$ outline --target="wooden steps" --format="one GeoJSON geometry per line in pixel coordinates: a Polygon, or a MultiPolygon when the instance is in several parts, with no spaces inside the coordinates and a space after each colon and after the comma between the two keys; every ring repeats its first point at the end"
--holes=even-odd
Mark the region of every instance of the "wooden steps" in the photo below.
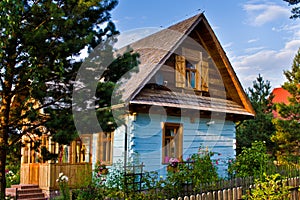
{"type": "Polygon", "coordinates": [[[38,185],[28,184],[22,184],[18,185],[12,185],[11,188],[6,188],[6,195],[8,196],[15,197],[17,193],[17,199],[24,200],[44,200],[46,199],[44,194],[38,185]]]}

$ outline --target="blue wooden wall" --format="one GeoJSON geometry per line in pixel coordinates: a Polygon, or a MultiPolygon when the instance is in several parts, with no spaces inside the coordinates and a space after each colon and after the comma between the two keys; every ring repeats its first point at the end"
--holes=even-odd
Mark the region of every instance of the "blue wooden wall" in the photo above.
{"type": "MultiPolygon", "coordinates": [[[[162,164],[162,122],[179,123],[183,124],[183,159],[186,160],[191,155],[198,152],[199,147],[212,151],[216,153],[213,158],[214,160],[218,160],[218,171],[219,175],[225,177],[227,174],[227,166],[228,160],[235,157],[235,124],[231,121],[225,121],[225,119],[203,118],[195,119],[191,122],[190,117],[186,117],[178,116],[180,117],[168,116],[168,118],[165,113],[163,114],[139,114],[134,118],[128,119],[128,146],[129,156],[131,161],[143,162],[145,165],[145,170],[150,171],[158,171],[160,175],[165,176],[166,174],[166,165],[162,164]],[[206,123],[210,121],[214,121],[210,126],[206,123]]],[[[124,156],[124,126],[115,132],[114,141],[114,163],[118,160],[123,160],[124,156]]]]}

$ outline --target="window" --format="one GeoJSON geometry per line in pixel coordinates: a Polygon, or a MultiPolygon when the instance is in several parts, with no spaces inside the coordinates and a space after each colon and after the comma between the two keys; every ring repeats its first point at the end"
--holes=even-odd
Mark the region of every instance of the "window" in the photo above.
{"type": "Polygon", "coordinates": [[[186,85],[184,86],[192,88],[196,88],[196,64],[193,64],[187,61],[185,62],[186,64],[186,85]]]}
{"type": "Polygon", "coordinates": [[[87,163],[91,162],[91,136],[82,136],[81,138],[82,142],[81,151],[81,162],[89,162],[87,163]]]}
{"type": "Polygon", "coordinates": [[[100,139],[99,142],[99,154],[98,159],[106,164],[112,164],[112,158],[113,152],[112,154],[113,146],[113,132],[106,132],[108,133],[103,132],[99,134],[100,139]]]}
{"type": "Polygon", "coordinates": [[[181,124],[169,123],[165,123],[163,129],[163,145],[162,143],[163,148],[162,153],[163,163],[168,163],[169,159],[172,158],[176,158],[180,160],[182,156],[182,126],[181,124]]]}
{"type": "Polygon", "coordinates": [[[209,66],[208,62],[203,60],[202,57],[202,52],[193,50],[185,49],[183,49],[183,52],[184,56],[178,55],[176,55],[175,60],[175,66],[176,70],[175,71],[176,87],[187,88],[192,88],[196,90],[203,91],[208,91],[208,84],[209,66]]]}

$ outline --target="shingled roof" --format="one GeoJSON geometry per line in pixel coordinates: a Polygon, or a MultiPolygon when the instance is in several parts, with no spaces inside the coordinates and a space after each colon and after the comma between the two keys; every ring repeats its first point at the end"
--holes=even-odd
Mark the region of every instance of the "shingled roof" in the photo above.
{"type": "MultiPolygon", "coordinates": [[[[123,100],[126,102],[134,104],[142,104],[142,102],[149,105],[149,102],[141,101],[137,96],[155,74],[166,61],[176,50],[181,43],[188,38],[188,35],[200,24],[204,29],[203,33],[210,41],[205,44],[207,49],[208,47],[215,51],[210,53],[213,59],[219,59],[217,65],[222,66],[219,70],[228,91],[235,100],[235,108],[240,107],[236,110],[238,114],[252,116],[254,115],[254,111],[226,55],[203,13],[201,13],[194,16],[169,27],[133,43],[129,45],[133,50],[135,52],[139,53],[140,57],[140,63],[138,72],[136,74],[132,74],[130,78],[121,85],[120,89],[122,90],[123,100]]],[[[214,110],[211,106],[198,106],[198,109],[214,110]]],[[[165,105],[174,106],[174,104],[171,104],[160,102],[160,105],[165,106],[165,105]]],[[[225,106],[234,105],[227,100],[225,101],[225,106]]],[[[195,104],[187,101],[182,101],[188,104],[195,104]]],[[[220,111],[226,112],[226,109],[217,109],[220,111]]],[[[193,105],[192,108],[195,109],[197,105],[193,105]]],[[[166,94],[160,94],[162,95],[157,97],[162,97],[166,94]]],[[[207,102],[211,101],[208,96],[207,102]]],[[[124,52],[125,48],[119,52],[124,52]]]]}
{"type": "Polygon", "coordinates": [[[139,71],[137,74],[133,74],[130,79],[125,82],[121,87],[122,90],[123,100],[127,101],[132,99],[143,87],[150,79],[165,61],[167,59],[167,55],[169,55],[175,51],[176,46],[180,41],[184,39],[193,28],[201,19],[202,13],[195,16],[185,20],[166,29],[164,29],[147,37],[133,43],[129,45],[135,52],[139,53],[140,57],[139,62],[140,60],[139,71]]]}

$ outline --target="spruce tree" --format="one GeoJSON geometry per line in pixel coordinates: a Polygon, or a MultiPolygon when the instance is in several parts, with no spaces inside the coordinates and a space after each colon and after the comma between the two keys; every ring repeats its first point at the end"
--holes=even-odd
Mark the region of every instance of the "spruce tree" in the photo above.
{"type": "Polygon", "coordinates": [[[272,139],[277,144],[278,148],[277,155],[279,160],[292,160],[297,159],[300,154],[300,101],[300,47],[297,53],[294,58],[291,70],[284,71],[284,74],[287,80],[282,87],[292,95],[288,98],[289,104],[280,103],[276,105],[276,110],[280,117],[274,120],[274,123],[276,127],[276,135],[273,136],[272,139]]]}
{"type": "MultiPolygon", "coordinates": [[[[0,199],[4,199],[6,183],[5,178],[5,168],[9,149],[20,140],[23,135],[33,133],[37,135],[42,135],[40,127],[44,127],[49,133],[53,134],[53,139],[61,144],[67,144],[77,136],[72,113],[72,94],[75,78],[82,62],[78,57],[83,49],[87,48],[92,53],[94,48],[118,32],[111,20],[110,12],[117,4],[117,0],[87,0],[83,1],[71,0],[5,0],[0,2],[0,22],[1,26],[0,37],[0,119],[1,123],[0,130],[0,199]]],[[[110,77],[118,78],[125,70],[116,70],[116,66],[107,69],[105,74],[100,79],[106,76],[105,86],[99,85],[98,91],[102,92],[108,85],[115,87],[116,80],[110,77]],[[109,70],[117,71],[117,76],[109,70]]],[[[112,49],[106,49],[107,54],[113,55],[112,49]]],[[[102,100],[104,95],[97,93],[97,98],[102,100]]],[[[99,118],[104,118],[108,116],[99,114],[99,118]]],[[[107,105],[110,101],[108,103],[102,102],[102,105],[107,105]]],[[[127,67],[124,60],[123,65],[127,67]]],[[[131,57],[127,54],[126,58],[131,57]]]]}
{"type": "Polygon", "coordinates": [[[268,151],[272,151],[273,144],[270,138],[272,134],[274,134],[275,129],[272,123],[273,116],[272,111],[272,100],[273,96],[271,94],[271,86],[269,81],[264,81],[263,77],[259,74],[258,78],[253,82],[253,86],[251,89],[249,86],[247,94],[254,109],[256,113],[255,119],[246,120],[241,122],[237,126],[236,134],[237,146],[237,154],[241,153],[243,148],[250,148],[252,142],[258,141],[265,142],[268,151]]]}

